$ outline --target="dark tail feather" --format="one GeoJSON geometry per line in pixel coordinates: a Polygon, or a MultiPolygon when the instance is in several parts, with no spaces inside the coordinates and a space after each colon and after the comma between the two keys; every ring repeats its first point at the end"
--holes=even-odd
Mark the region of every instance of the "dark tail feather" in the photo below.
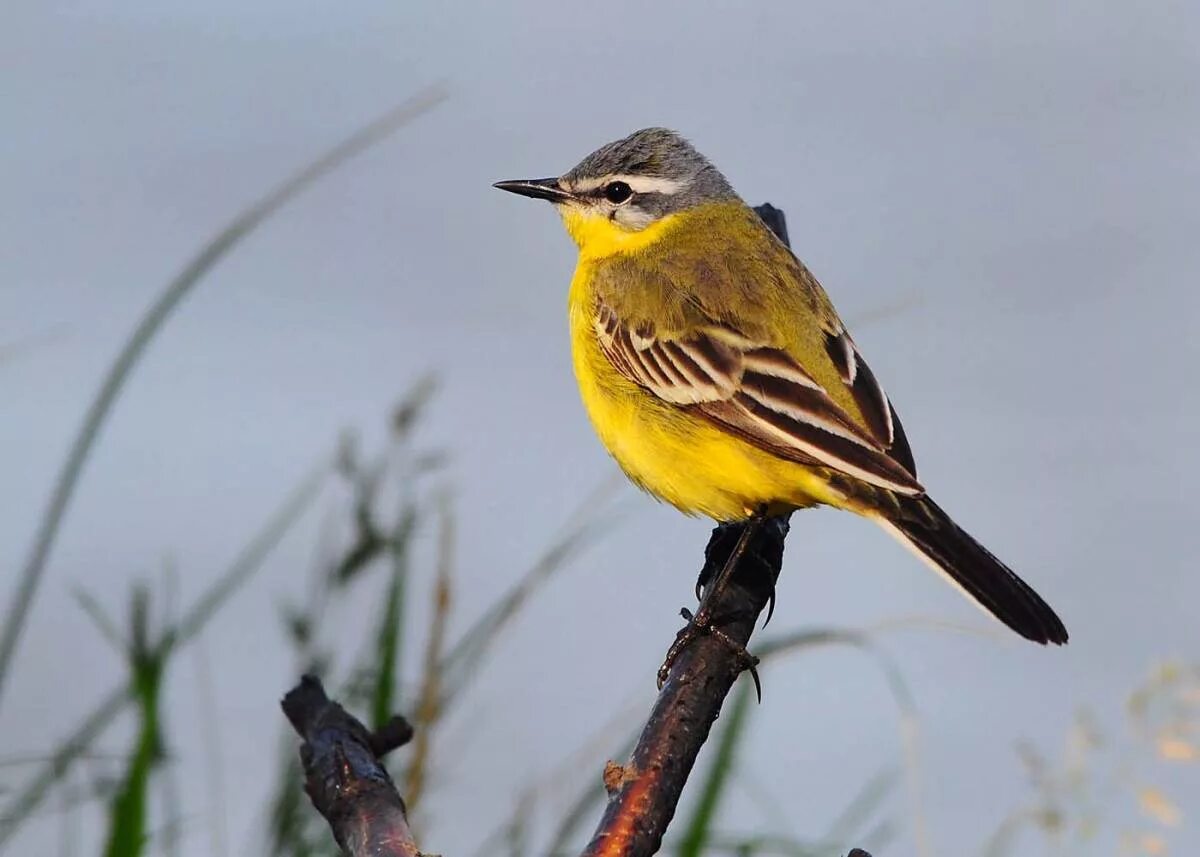
{"type": "Polygon", "coordinates": [[[948,515],[928,497],[902,497],[898,515],[877,519],[885,528],[914,551],[921,559],[947,577],[982,607],[1018,634],[1034,642],[1064,644],[1068,639],[1068,634],[1061,620],[1033,589],[950,519],[948,515]]]}

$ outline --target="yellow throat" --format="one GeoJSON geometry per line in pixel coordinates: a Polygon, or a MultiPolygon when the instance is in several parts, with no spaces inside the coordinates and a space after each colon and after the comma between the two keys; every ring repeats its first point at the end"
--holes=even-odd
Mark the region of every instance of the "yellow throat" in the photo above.
{"type": "Polygon", "coordinates": [[[640,230],[629,230],[617,224],[602,214],[597,215],[571,207],[565,207],[560,212],[567,232],[579,247],[581,257],[601,258],[619,253],[632,253],[643,249],[657,241],[673,226],[679,215],[668,215],[640,230]]]}

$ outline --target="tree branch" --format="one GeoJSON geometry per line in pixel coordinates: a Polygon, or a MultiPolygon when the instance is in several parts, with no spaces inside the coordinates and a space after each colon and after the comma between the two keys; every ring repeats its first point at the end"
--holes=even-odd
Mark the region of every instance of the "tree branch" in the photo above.
{"type": "MultiPolygon", "coordinates": [[[[610,802],[583,857],[647,857],[657,852],[697,757],[729,691],[745,666],[744,654],[729,645],[747,646],[758,617],[771,600],[781,567],[789,515],[767,519],[752,538],[729,583],[714,606],[714,616],[727,641],[708,634],[698,638],[675,660],[627,765],[608,764],[603,775],[610,802]]],[[[745,524],[722,524],[715,529],[706,548],[702,580],[709,579],[722,568],[740,539],[745,524]]],[[[755,210],[782,241],[789,242],[783,212],[766,203],[755,210]]],[[[870,857],[856,849],[851,855],[870,857]]]]}
{"type": "MultiPolygon", "coordinates": [[[[646,857],[657,852],[691,770],[726,697],[745,665],[743,657],[727,642],[706,634],[693,641],[675,661],[627,765],[608,764],[603,778],[611,799],[593,838],[583,853],[584,857],[646,857]]],[[[755,535],[715,607],[716,622],[729,640],[744,647],[749,641],[757,619],[769,601],[780,569],[788,526],[787,516],[767,519],[755,535]]],[[[705,574],[720,570],[742,534],[743,524],[729,524],[716,527],[706,550],[705,574]]]]}
{"type": "Polygon", "coordinates": [[[307,675],[282,700],[281,705],[293,727],[303,740],[300,755],[305,774],[305,789],[315,807],[327,821],[336,840],[347,857],[422,857],[407,822],[405,805],[381,760],[384,755],[408,742],[412,736],[412,728],[402,717],[396,716],[375,734],[328,697],[319,680],[307,675]]]}

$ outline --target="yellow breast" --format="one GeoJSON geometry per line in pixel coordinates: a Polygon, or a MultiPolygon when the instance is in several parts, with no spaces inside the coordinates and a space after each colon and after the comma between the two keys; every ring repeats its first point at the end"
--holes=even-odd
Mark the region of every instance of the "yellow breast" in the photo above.
{"type": "Polygon", "coordinates": [[[721,521],[745,518],[765,504],[773,511],[810,505],[830,499],[823,481],[808,469],[765,452],[725,432],[696,413],[664,401],[619,374],[602,351],[594,325],[595,294],[592,287],[596,266],[605,260],[582,254],[571,285],[569,304],[574,369],[585,408],[602,442],[631,480],[656,497],[689,514],[703,514],[721,521]]]}

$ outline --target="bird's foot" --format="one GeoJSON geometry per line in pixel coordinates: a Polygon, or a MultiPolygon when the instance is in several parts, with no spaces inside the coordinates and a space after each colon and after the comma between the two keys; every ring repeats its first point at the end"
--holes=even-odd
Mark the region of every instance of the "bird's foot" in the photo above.
{"type": "Polygon", "coordinates": [[[687,623],[677,634],[657,674],[657,686],[660,691],[668,679],[670,671],[682,653],[701,636],[706,634],[719,641],[734,653],[737,672],[749,671],[753,679],[759,701],[761,701],[761,684],[757,670],[759,659],[753,655],[740,643],[715,624],[709,612],[703,608],[695,615],[685,607],[680,612],[687,623]]]}
{"type": "MultiPolygon", "coordinates": [[[[712,580],[713,574],[710,568],[706,565],[699,575],[695,585],[695,595],[698,602],[702,602],[707,587],[712,580]]],[[[776,588],[772,582],[766,609],[766,616],[761,627],[765,629],[772,619],[776,603],[776,588]]]]}
{"type": "MultiPolygon", "coordinates": [[[[713,535],[706,553],[706,560],[697,577],[694,588],[695,596],[700,605],[702,615],[705,604],[716,598],[731,578],[735,567],[749,546],[755,533],[767,519],[767,506],[757,508],[752,516],[744,522],[719,524],[713,535]],[[735,528],[741,529],[732,552],[723,565],[717,566],[707,554],[711,552],[719,537],[735,528]]],[[[776,594],[775,583],[773,579],[768,582],[771,588],[768,597],[765,619],[762,626],[765,630],[773,615],[776,603],[776,594]]]]}

